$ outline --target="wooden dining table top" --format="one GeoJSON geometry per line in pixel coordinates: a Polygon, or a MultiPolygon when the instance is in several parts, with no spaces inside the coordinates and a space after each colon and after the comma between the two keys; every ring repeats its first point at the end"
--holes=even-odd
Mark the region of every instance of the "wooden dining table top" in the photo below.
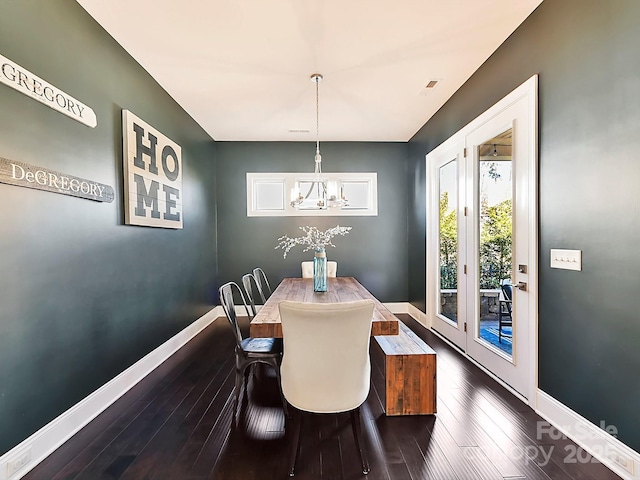
{"type": "Polygon", "coordinates": [[[392,313],[353,277],[336,277],[328,279],[326,292],[313,292],[313,278],[285,278],[278,286],[250,323],[250,337],[268,337],[283,338],[282,330],[278,304],[284,300],[289,300],[316,303],[336,303],[370,299],[374,301],[374,309],[372,325],[372,335],[397,335],[399,329],[397,317],[392,313]]]}

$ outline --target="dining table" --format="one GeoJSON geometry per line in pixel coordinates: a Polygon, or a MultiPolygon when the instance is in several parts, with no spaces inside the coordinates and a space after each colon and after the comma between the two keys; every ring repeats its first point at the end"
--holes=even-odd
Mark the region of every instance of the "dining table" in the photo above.
{"type": "Polygon", "coordinates": [[[265,337],[282,338],[282,328],[278,304],[284,300],[289,300],[314,303],[335,303],[371,299],[374,303],[374,309],[371,336],[388,335],[398,335],[399,329],[398,318],[391,312],[353,277],[328,277],[327,292],[315,292],[313,278],[284,278],[257,313],[250,323],[250,337],[265,337]]]}

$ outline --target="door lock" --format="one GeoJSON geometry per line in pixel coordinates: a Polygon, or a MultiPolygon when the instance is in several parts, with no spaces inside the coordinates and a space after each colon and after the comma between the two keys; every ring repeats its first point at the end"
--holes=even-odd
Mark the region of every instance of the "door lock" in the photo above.
{"type": "Polygon", "coordinates": [[[516,288],[523,291],[527,291],[527,283],[525,282],[518,282],[516,286],[516,288]]]}

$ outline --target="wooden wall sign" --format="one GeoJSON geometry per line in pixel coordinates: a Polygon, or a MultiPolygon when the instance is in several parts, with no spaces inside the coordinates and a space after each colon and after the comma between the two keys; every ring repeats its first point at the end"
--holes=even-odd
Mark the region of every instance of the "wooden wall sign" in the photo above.
{"type": "Polygon", "coordinates": [[[123,148],[125,207],[125,224],[177,229],[183,228],[182,193],[182,160],[181,147],[128,110],[123,110],[123,148]]]}
{"type": "Polygon", "coordinates": [[[25,163],[7,159],[0,157],[0,182],[8,184],[68,195],[108,203],[113,202],[115,195],[114,190],[111,186],[69,175],[45,168],[31,165],[25,163]]]}
{"type": "Polygon", "coordinates": [[[69,117],[92,128],[97,126],[97,119],[93,110],[89,107],[15,63],[0,54],[0,83],[3,83],[69,117]]]}

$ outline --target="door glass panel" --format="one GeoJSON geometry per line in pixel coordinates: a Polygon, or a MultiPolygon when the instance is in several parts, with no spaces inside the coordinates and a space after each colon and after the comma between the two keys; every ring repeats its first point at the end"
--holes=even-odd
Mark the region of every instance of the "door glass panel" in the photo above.
{"type": "Polygon", "coordinates": [[[479,269],[479,317],[477,337],[511,358],[513,341],[512,294],[511,280],[512,276],[512,243],[513,221],[512,205],[513,195],[512,128],[479,146],[479,177],[478,181],[479,243],[478,261],[479,269]]]}
{"type": "Polygon", "coordinates": [[[453,160],[439,168],[439,269],[440,273],[439,292],[440,303],[439,301],[438,313],[452,322],[457,324],[457,301],[458,243],[457,200],[457,162],[453,160]]]}

